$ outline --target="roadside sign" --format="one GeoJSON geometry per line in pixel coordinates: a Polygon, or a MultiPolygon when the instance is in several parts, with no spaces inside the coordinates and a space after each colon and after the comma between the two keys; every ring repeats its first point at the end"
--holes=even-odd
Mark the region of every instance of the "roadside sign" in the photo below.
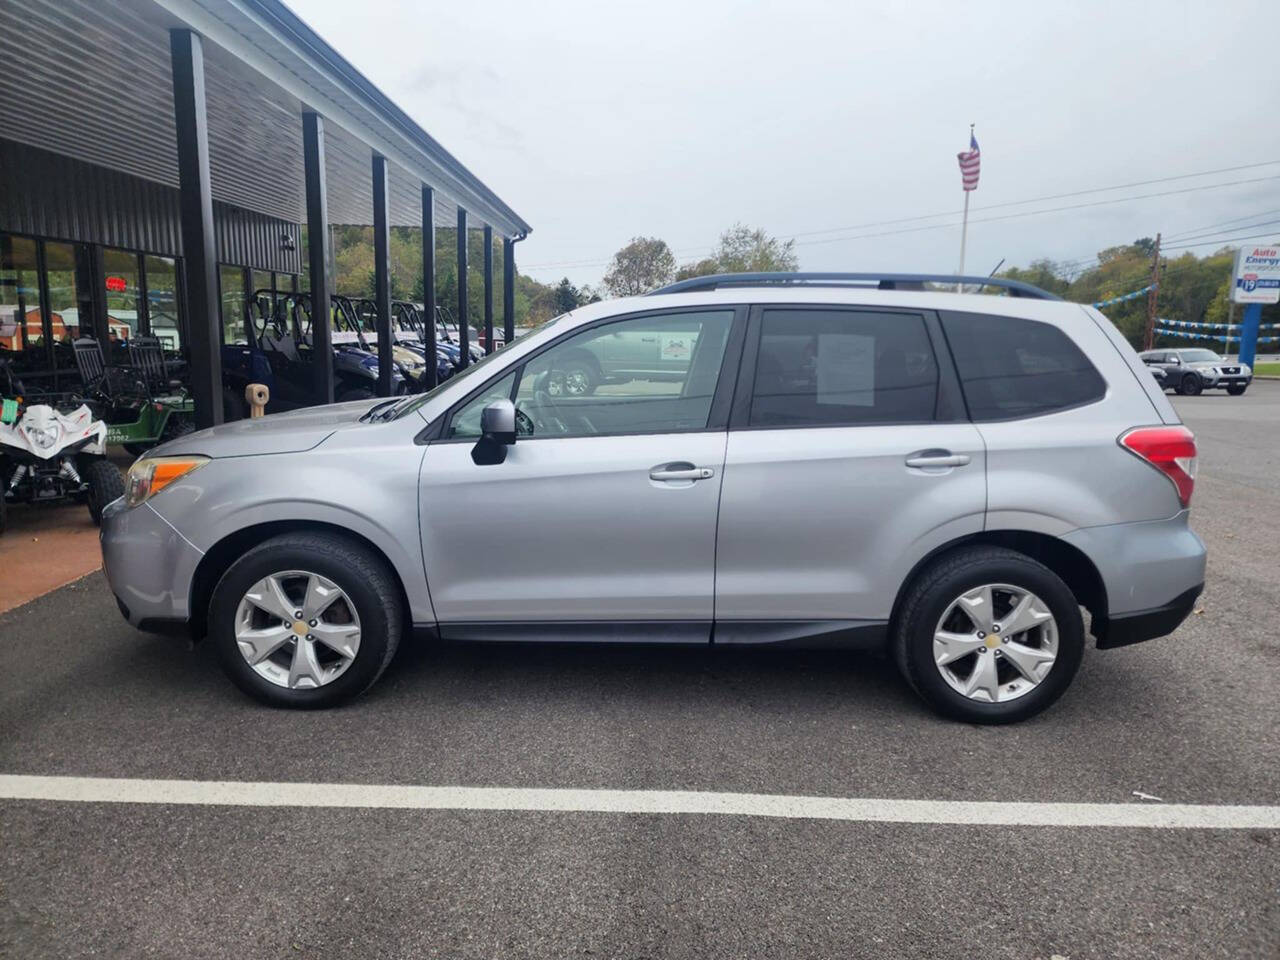
{"type": "Polygon", "coordinates": [[[1238,303],[1274,304],[1280,301],[1280,243],[1275,244],[1247,246],[1238,249],[1234,267],[1231,299],[1238,303]]]}

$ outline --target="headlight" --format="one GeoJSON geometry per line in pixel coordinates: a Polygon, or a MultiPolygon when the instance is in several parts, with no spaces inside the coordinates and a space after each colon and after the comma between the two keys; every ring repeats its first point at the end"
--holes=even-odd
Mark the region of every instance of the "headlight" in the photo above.
{"type": "Polygon", "coordinates": [[[126,481],[126,503],[128,507],[136,507],[169,485],[207,463],[210,458],[195,456],[190,457],[156,457],[139,459],[129,469],[126,481]]]}
{"type": "Polygon", "coordinates": [[[59,438],[60,428],[56,423],[42,428],[26,427],[25,431],[33,444],[40,449],[47,450],[53,447],[59,438]]]}

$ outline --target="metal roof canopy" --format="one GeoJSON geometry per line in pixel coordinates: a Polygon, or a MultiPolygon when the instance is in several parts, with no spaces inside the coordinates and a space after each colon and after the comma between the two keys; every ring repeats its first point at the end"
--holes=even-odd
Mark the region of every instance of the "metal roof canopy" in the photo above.
{"type": "Polygon", "coordinates": [[[305,222],[302,159],[302,110],[311,109],[325,117],[329,222],[363,224],[372,222],[371,151],[391,161],[389,206],[392,225],[420,226],[421,183],[436,187],[435,221],[439,227],[455,227],[457,203],[468,209],[474,225],[490,224],[501,236],[520,237],[531,230],[506,204],[277,0],[5,0],[0,6],[0,120],[0,135],[161,183],[177,187],[177,161],[168,29],[187,26],[205,37],[212,195],[218,200],[299,223],[305,222]]]}

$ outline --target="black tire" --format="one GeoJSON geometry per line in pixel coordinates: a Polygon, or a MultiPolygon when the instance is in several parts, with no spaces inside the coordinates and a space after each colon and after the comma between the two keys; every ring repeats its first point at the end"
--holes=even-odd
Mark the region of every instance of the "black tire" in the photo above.
{"type": "Polygon", "coordinates": [[[227,570],[215,589],[210,603],[209,640],[213,643],[225,673],[244,692],[270,706],[310,709],[331,707],[360,695],[380,677],[394,656],[403,631],[403,612],[397,580],[382,560],[366,548],[344,537],[326,533],[296,533],[279,535],[248,551],[227,570]],[[354,603],[361,626],[360,645],[353,662],[340,676],[324,686],[310,689],[291,689],[273,684],[251,668],[238,649],[234,631],[235,611],[248,588],[265,576],[287,570],[304,570],[322,575],[337,584],[354,603]]]}
{"type": "Polygon", "coordinates": [[[562,361],[550,372],[549,383],[549,392],[554,396],[589,396],[594,394],[602,379],[600,370],[593,361],[584,357],[571,357],[562,361]],[[553,383],[555,388],[550,388],[553,383]]]}
{"type": "Polygon", "coordinates": [[[88,488],[86,503],[94,525],[100,525],[104,506],[124,495],[125,489],[124,479],[117,466],[104,459],[94,459],[88,465],[83,476],[88,488]]]}
{"type": "Polygon", "coordinates": [[[345,390],[338,395],[336,399],[339,403],[361,400],[373,399],[376,395],[374,391],[361,387],[356,387],[345,390]]]}
{"type": "Polygon", "coordinates": [[[1085,646],[1084,626],[1078,602],[1064,582],[1051,570],[1024,554],[1003,547],[975,546],[953,551],[926,567],[907,588],[894,626],[892,645],[899,669],[909,684],[935,712],[969,723],[996,724],[1015,722],[1034,716],[1052,705],[1070,684],[1080,664],[1085,646]],[[933,632],[949,605],[966,591],[988,583],[1003,583],[1028,589],[1042,599],[1055,617],[1058,631],[1058,654],[1050,672],[1033,690],[1015,699],[997,703],[976,702],[955,691],[943,678],[933,659],[933,632]]]}
{"type": "Polygon", "coordinates": [[[192,419],[186,414],[173,413],[168,418],[161,434],[160,442],[167,442],[195,432],[195,425],[192,419]]]}
{"type": "Polygon", "coordinates": [[[231,422],[246,418],[248,414],[247,405],[242,396],[237,394],[232,388],[225,388],[223,392],[224,422],[231,422]]]}
{"type": "Polygon", "coordinates": [[[1226,389],[1229,395],[1236,396],[1243,395],[1246,391],[1248,385],[1235,384],[1227,385],[1226,389]]]}
{"type": "Polygon", "coordinates": [[[1195,396],[1199,395],[1203,389],[1203,382],[1199,375],[1194,373],[1188,373],[1182,377],[1177,392],[1182,395],[1195,396]]]}

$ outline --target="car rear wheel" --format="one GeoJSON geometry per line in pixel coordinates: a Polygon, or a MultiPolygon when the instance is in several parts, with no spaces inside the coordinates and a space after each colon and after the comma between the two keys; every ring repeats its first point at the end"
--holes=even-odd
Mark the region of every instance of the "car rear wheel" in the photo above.
{"type": "Polygon", "coordinates": [[[337,535],[299,533],[276,536],[248,552],[230,567],[215,589],[210,610],[210,634],[225,672],[239,688],[259,700],[274,706],[302,708],[330,707],[359,695],[376,681],[393,658],[403,629],[403,616],[397,582],[382,560],[362,546],[337,535]]]}
{"type": "Polygon", "coordinates": [[[892,638],[899,668],[909,683],[935,711],[959,720],[987,724],[1015,722],[1038,714],[1058,699],[1073,679],[1084,653],[1084,626],[1077,601],[1063,581],[1048,568],[1019,552],[997,547],[975,547],[957,551],[934,563],[914,580],[903,601],[892,638]]]}
{"type": "Polygon", "coordinates": [[[1180,384],[1179,393],[1183,395],[1195,396],[1200,394],[1203,388],[1203,384],[1199,375],[1192,373],[1188,373],[1182,377],[1180,384]]]}

